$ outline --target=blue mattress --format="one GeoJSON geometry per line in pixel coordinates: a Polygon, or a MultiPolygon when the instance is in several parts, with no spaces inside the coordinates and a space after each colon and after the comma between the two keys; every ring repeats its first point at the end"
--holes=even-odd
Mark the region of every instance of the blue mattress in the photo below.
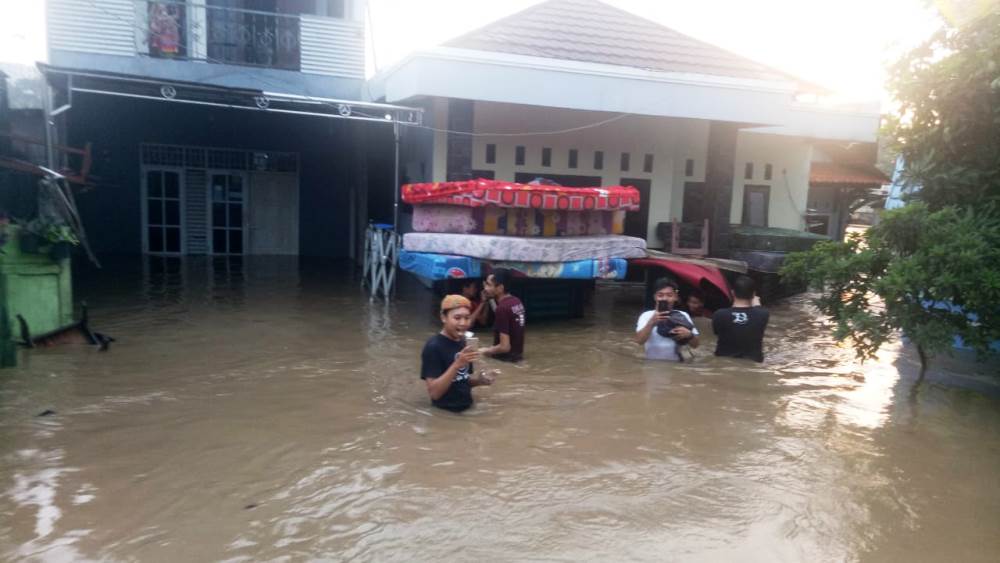
{"type": "Polygon", "coordinates": [[[428,279],[437,280],[457,278],[481,278],[492,268],[508,268],[525,277],[551,279],[624,279],[628,263],[624,258],[590,259],[565,262],[526,262],[484,261],[470,257],[432,253],[412,252],[404,250],[400,252],[399,264],[402,269],[428,279]]]}
{"type": "Polygon", "coordinates": [[[456,278],[483,278],[481,263],[478,259],[462,256],[413,252],[402,250],[399,255],[399,265],[401,269],[432,280],[439,280],[456,278]]]}

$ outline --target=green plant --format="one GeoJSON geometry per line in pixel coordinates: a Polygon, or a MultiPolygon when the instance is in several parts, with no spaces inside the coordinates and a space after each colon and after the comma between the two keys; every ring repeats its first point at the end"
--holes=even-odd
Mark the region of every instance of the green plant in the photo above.
{"type": "Polygon", "coordinates": [[[39,216],[24,224],[24,231],[40,238],[47,244],[53,244],[66,243],[75,246],[81,243],[70,226],[63,223],[59,223],[47,221],[39,216]]]}
{"type": "Polygon", "coordinates": [[[49,225],[44,234],[45,240],[52,244],[67,243],[74,246],[79,245],[80,241],[79,240],[71,228],[67,225],[49,225]]]}

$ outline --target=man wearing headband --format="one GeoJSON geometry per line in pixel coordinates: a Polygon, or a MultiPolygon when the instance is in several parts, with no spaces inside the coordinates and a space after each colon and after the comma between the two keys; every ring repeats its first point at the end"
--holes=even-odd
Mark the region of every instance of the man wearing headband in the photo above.
{"type": "Polygon", "coordinates": [[[427,341],[421,355],[421,377],[425,382],[430,397],[434,406],[454,412],[461,412],[472,406],[473,402],[471,388],[480,385],[491,385],[494,380],[493,376],[485,373],[474,375],[473,361],[479,358],[479,353],[475,346],[468,344],[464,338],[471,322],[471,302],[462,295],[448,295],[441,301],[441,312],[442,330],[427,341]]]}

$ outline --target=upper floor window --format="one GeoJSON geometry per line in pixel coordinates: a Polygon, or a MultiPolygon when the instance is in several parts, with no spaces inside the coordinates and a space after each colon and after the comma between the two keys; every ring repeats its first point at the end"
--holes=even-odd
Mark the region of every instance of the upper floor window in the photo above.
{"type": "Polygon", "coordinates": [[[210,62],[219,62],[253,65],[295,70],[300,67],[300,24],[299,13],[292,10],[298,6],[288,1],[279,3],[275,0],[208,0],[206,6],[207,34],[207,55],[210,62]]]}
{"type": "Polygon", "coordinates": [[[192,20],[191,6],[183,0],[147,0],[149,55],[158,58],[187,58],[192,56],[203,57],[210,62],[250,65],[296,70],[300,69],[301,49],[300,16],[314,16],[340,18],[346,17],[346,0],[203,0],[194,4],[204,7],[204,31],[198,30],[198,22],[192,20]],[[196,48],[191,41],[204,40],[203,50],[196,48]]]}

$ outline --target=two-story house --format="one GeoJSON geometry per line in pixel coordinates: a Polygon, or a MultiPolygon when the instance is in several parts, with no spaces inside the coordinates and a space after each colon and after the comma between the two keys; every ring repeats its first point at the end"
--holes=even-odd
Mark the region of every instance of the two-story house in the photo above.
{"type": "Polygon", "coordinates": [[[71,145],[93,144],[95,187],[81,195],[78,202],[93,246],[100,253],[187,255],[288,254],[350,256],[357,245],[357,233],[367,221],[367,186],[392,193],[393,122],[419,120],[419,112],[362,101],[365,82],[364,0],[47,0],[49,64],[43,67],[53,90],[52,112],[59,137],[71,145]]]}

